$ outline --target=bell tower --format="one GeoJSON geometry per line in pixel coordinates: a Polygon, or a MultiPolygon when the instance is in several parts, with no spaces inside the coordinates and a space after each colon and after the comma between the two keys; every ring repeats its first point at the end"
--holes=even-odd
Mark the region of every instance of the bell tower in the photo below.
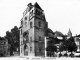
{"type": "Polygon", "coordinates": [[[27,9],[23,12],[23,16],[21,20],[20,35],[20,53],[21,57],[22,55],[29,56],[44,56],[45,54],[45,37],[47,26],[48,28],[47,23],[45,17],[44,11],[42,9],[38,4],[37,1],[33,6],[32,3],[29,3],[27,9]]]}
{"type": "Polygon", "coordinates": [[[70,29],[69,29],[68,33],[68,37],[72,37],[72,33],[70,29]]]}

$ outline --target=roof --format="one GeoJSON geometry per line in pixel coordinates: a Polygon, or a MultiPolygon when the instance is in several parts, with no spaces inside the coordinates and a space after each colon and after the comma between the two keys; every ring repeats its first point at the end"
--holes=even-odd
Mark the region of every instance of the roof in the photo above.
{"type": "Polygon", "coordinates": [[[57,31],[54,32],[57,37],[59,36],[63,37],[61,36],[64,36],[61,32],[57,31]]]}
{"type": "Polygon", "coordinates": [[[54,37],[54,33],[49,27],[46,31],[48,37],[54,37]]]}
{"type": "Polygon", "coordinates": [[[73,34],[72,33],[69,27],[68,35],[69,33],[73,34]]]}
{"type": "Polygon", "coordinates": [[[51,33],[55,33],[49,28],[48,27],[47,32],[51,33]]]}
{"type": "Polygon", "coordinates": [[[42,9],[37,2],[35,2],[34,7],[38,8],[38,9],[42,10],[42,9]]]}
{"type": "Polygon", "coordinates": [[[78,37],[80,37],[80,35],[75,36],[78,37]]]}

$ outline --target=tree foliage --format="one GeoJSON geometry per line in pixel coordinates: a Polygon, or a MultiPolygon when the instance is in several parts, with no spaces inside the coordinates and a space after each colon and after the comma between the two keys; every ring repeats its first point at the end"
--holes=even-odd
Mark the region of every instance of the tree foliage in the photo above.
{"type": "Polygon", "coordinates": [[[69,39],[64,41],[64,45],[66,46],[66,50],[70,51],[68,52],[76,51],[77,49],[77,47],[73,37],[69,38],[69,39]]]}
{"type": "Polygon", "coordinates": [[[4,40],[5,38],[0,36],[0,40],[4,40]]]}
{"type": "Polygon", "coordinates": [[[19,41],[20,43],[19,38],[19,28],[17,26],[13,26],[15,27],[10,30],[12,31],[7,31],[6,34],[5,38],[7,39],[9,44],[11,45],[10,50],[12,51],[16,51],[17,49],[18,47],[19,49],[19,41]]]}
{"type": "Polygon", "coordinates": [[[52,52],[57,51],[57,47],[53,45],[54,46],[49,46],[45,49],[48,51],[52,52]]]}

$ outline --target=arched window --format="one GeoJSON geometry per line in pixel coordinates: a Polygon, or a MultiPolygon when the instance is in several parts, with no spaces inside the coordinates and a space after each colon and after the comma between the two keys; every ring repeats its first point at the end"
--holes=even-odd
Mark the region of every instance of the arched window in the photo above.
{"type": "Polygon", "coordinates": [[[23,21],[21,21],[21,25],[23,25],[23,21]]]}
{"type": "Polygon", "coordinates": [[[22,52],[22,47],[21,49],[21,54],[22,52]]]}
{"type": "Polygon", "coordinates": [[[27,22],[25,22],[25,26],[27,26],[27,22]]]}
{"type": "Polygon", "coordinates": [[[30,28],[32,28],[32,22],[30,22],[30,28]]]}
{"type": "Polygon", "coordinates": [[[39,41],[41,41],[41,37],[39,35],[39,41]]]}
{"type": "Polygon", "coordinates": [[[30,38],[30,42],[32,42],[32,35],[30,38]]]}
{"type": "Polygon", "coordinates": [[[41,21],[38,22],[39,27],[41,27],[41,21]]]}
{"type": "Polygon", "coordinates": [[[21,30],[21,35],[22,33],[22,28],[21,30]]]}
{"type": "Polygon", "coordinates": [[[25,17],[25,20],[27,20],[27,17],[25,17]]]}
{"type": "Polygon", "coordinates": [[[33,14],[33,9],[32,12],[33,14]]]}
{"type": "Polygon", "coordinates": [[[32,52],[32,46],[30,46],[30,52],[32,52]]]}

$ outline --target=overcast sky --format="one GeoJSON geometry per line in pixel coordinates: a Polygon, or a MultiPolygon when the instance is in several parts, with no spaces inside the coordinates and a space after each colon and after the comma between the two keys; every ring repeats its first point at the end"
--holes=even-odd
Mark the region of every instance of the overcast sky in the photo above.
{"type": "Polygon", "coordinates": [[[48,27],[52,29],[53,31],[57,31],[55,30],[62,32],[63,34],[67,34],[67,33],[70,27],[71,32],[72,30],[73,35],[78,34],[80,34],[80,1],[78,0],[0,0],[0,36],[5,36],[6,32],[7,31],[11,29],[15,26],[18,26],[19,28],[20,24],[20,19],[22,18],[23,14],[22,14],[25,9],[27,8],[27,4],[31,2],[33,4],[36,2],[41,6],[44,11],[46,18],[46,19],[48,23],[48,27]]]}

